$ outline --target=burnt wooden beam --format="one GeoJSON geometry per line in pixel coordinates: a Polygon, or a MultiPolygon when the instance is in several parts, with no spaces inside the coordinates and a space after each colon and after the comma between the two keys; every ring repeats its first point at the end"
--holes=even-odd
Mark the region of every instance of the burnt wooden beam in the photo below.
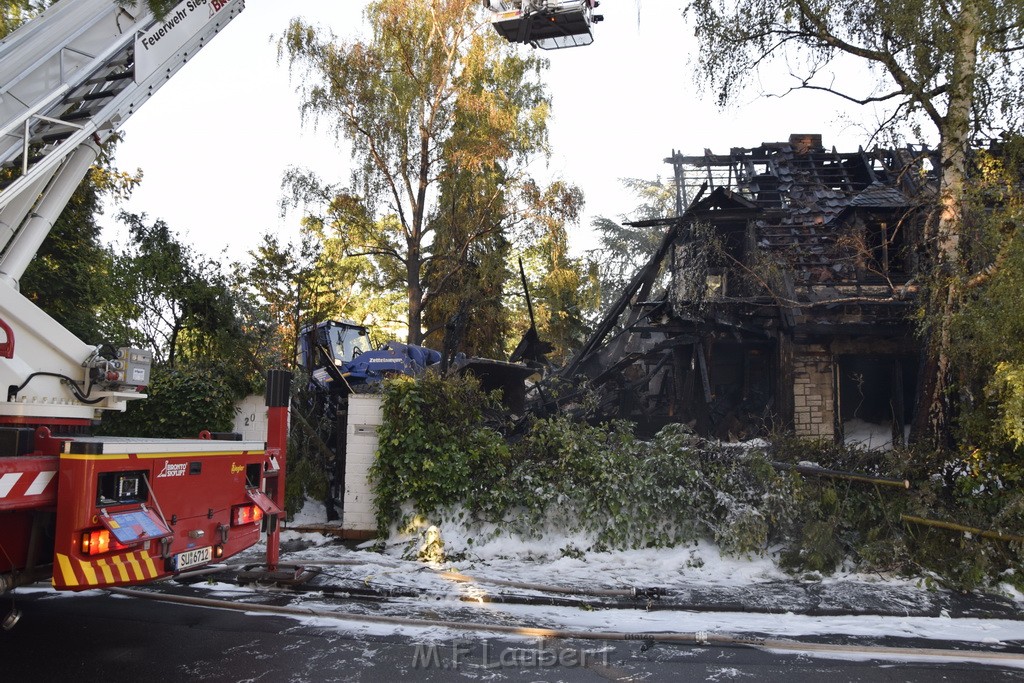
{"type": "Polygon", "coordinates": [[[816,322],[798,323],[793,326],[792,331],[795,336],[816,337],[824,336],[833,337],[837,336],[908,337],[908,332],[906,322],[897,320],[889,324],[879,321],[851,322],[816,322]]]}
{"type": "MultiPolygon", "coordinates": [[[[635,293],[644,288],[649,290],[660,269],[661,264],[684,226],[684,219],[680,218],[669,226],[658,248],[646,265],[637,273],[610,309],[595,331],[583,346],[569,361],[559,374],[564,377],[573,377],[583,363],[605,339],[615,326],[619,318],[627,308],[635,293]]],[[[626,327],[635,322],[635,318],[629,322],[626,327]]]]}
{"type": "MultiPolygon", "coordinates": [[[[590,381],[595,385],[602,384],[615,374],[622,371],[631,364],[639,360],[653,357],[675,348],[690,345],[697,342],[698,337],[691,335],[682,335],[672,337],[655,345],[647,351],[630,353],[625,355],[590,381]]],[[[659,367],[665,362],[661,360],[659,367]]]]}
{"type": "MultiPolygon", "coordinates": [[[[641,293],[637,300],[646,299],[660,270],[662,263],[671,250],[673,244],[692,219],[691,213],[687,212],[673,220],[660,219],[653,224],[667,224],[668,228],[659,246],[648,262],[634,277],[610,309],[595,331],[583,346],[569,361],[559,373],[561,377],[570,378],[575,376],[581,366],[604,340],[614,327],[619,318],[626,310],[635,294],[641,293]]],[[[628,328],[634,324],[642,313],[637,310],[624,327],[628,328]]],[[[696,203],[707,189],[707,184],[703,184],[692,203],[696,203]]]]}

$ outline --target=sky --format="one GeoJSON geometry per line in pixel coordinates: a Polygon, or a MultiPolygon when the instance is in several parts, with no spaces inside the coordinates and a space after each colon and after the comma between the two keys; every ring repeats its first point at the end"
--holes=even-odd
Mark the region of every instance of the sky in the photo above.
{"type": "MultiPolygon", "coordinates": [[[[116,164],[123,170],[143,169],[144,180],[124,209],[164,220],[200,253],[243,261],[267,231],[279,234],[284,241],[297,239],[300,214],[294,211],[280,216],[281,178],[288,167],[311,168],[327,181],[349,181],[350,153],[333,136],[299,119],[299,97],[285,65],[277,63],[276,40],[294,15],[331,29],[337,36],[354,37],[365,28],[361,19],[366,0],[250,0],[242,12],[123,126],[124,140],[117,149],[116,164]]],[[[671,177],[671,167],[663,161],[675,150],[694,155],[708,148],[717,153],[785,139],[792,133],[823,133],[825,146],[848,150],[866,142],[861,131],[838,118],[835,99],[816,94],[765,99],[752,89],[746,99],[724,111],[700,93],[693,75],[694,38],[684,19],[681,1],[603,0],[601,8],[606,20],[594,27],[594,42],[591,46],[546,52],[551,64],[545,78],[553,99],[550,140],[553,153],[539,171],[578,185],[587,199],[583,220],[569,232],[577,253],[596,245],[590,222],[595,217],[627,218],[639,201],[624,189],[619,179],[671,177]]],[[[125,234],[113,217],[118,207],[108,207],[102,222],[106,241],[121,242],[125,234]]]]}

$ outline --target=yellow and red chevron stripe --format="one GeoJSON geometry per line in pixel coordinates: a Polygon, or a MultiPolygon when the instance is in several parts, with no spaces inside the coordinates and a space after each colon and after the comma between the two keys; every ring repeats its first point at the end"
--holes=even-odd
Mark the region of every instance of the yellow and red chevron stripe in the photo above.
{"type": "Polygon", "coordinates": [[[159,573],[155,559],[145,550],[120,553],[90,560],[75,558],[60,553],[56,554],[57,566],[53,576],[53,584],[57,588],[81,589],[125,584],[156,579],[159,573]]]}

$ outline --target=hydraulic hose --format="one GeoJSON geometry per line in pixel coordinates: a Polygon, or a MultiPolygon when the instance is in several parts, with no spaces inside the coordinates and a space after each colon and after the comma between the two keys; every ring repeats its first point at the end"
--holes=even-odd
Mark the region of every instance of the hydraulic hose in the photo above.
{"type": "MultiPolygon", "coordinates": [[[[604,597],[625,597],[648,598],[665,596],[668,592],[662,588],[646,588],[634,587],[618,589],[581,588],[540,584],[488,578],[478,578],[456,572],[441,571],[434,573],[439,577],[462,583],[479,583],[546,592],[570,595],[586,595],[604,597]]],[[[360,560],[319,560],[310,562],[298,561],[305,566],[356,566],[368,564],[360,560]]],[[[424,568],[417,567],[413,572],[424,568]]]]}
{"type": "MultiPolygon", "coordinates": [[[[462,597],[461,601],[534,606],[557,606],[611,609],[642,609],[653,611],[744,612],[763,614],[776,614],[780,612],[779,607],[751,604],[738,605],[734,602],[682,601],[663,601],[659,598],[673,596],[673,592],[662,588],[586,589],[484,578],[480,579],[455,572],[436,572],[440,576],[458,582],[475,582],[486,585],[491,584],[565,596],[579,596],[579,599],[504,594],[462,597]],[[587,597],[603,598],[599,601],[587,601],[587,597]],[[607,598],[625,598],[617,600],[607,598]]],[[[852,616],[904,617],[908,613],[895,606],[855,609],[815,605],[801,607],[788,606],[782,610],[805,616],[824,617],[852,616]]],[[[345,587],[331,590],[332,593],[346,593],[363,598],[430,597],[425,589],[361,588],[345,587]]],[[[368,564],[362,561],[337,559],[300,562],[303,566],[358,566],[368,564]]],[[[934,605],[926,610],[918,610],[921,616],[938,617],[941,613],[941,606],[934,605]]],[[[393,564],[385,573],[394,573],[402,569],[393,564]]],[[[367,586],[371,586],[371,576],[359,580],[367,586]]],[[[418,567],[407,571],[422,571],[428,567],[418,567]]],[[[324,591],[324,586],[318,586],[315,590],[324,591]]]]}
{"type": "Polygon", "coordinates": [[[438,576],[458,582],[465,583],[481,583],[544,592],[574,595],[588,595],[604,597],[659,597],[666,594],[666,590],[659,588],[642,588],[634,587],[623,589],[610,589],[588,588],[584,589],[571,587],[557,586],[507,580],[487,578],[481,579],[455,572],[440,572],[438,576]]]}
{"type": "Polygon", "coordinates": [[[349,613],[290,606],[258,605],[190,596],[168,595],[133,589],[109,588],[109,592],[130,597],[186,605],[303,617],[309,617],[427,628],[443,628],[480,633],[494,633],[533,638],[605,641],[640,641],[702,646],[714,645],[724,647],[751,647],[771,651],[847,656],[855,655],[887,659],[909,659],[940,660],[1024,667],[1024,653],[971,650],[951,650],[936,648],[920,648],[804,642],[782,639],[752,637],[704,632],[614,632],[540,628],[521,625],[494,624],[349,613]]]}

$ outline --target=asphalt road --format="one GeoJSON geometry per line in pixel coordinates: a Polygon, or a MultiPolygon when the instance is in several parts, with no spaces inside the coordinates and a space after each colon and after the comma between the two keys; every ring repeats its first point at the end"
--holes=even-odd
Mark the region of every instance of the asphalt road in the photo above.
{"type": "MultiPolygon", "coordinates": [[[[750,648],[694,647],[644,643],[637,641],[612,643],[536,641],[463,635],[452,638],[402,634],[383,635],[380,628],[369,634],[361,625],[326,621],[303,623],[290,618],[159,603],[93,592],[77,595],[19,591],[16,597],[24,616],[14,630],[0,633],[0,681],[7,683],[81,682],[136,683],[140,681],[285,682],[425,680],[572,681],[728,681],[732,680],[803,681],[967,681],[1024,679],[1024,670],[972,664],[851,661],[769,653],[750,648]]],[[[935,643],[901,641],[895,645],[936,647],[935,643]]],[[[0,600],[4,614],[9,595],[0,600]]]]}

